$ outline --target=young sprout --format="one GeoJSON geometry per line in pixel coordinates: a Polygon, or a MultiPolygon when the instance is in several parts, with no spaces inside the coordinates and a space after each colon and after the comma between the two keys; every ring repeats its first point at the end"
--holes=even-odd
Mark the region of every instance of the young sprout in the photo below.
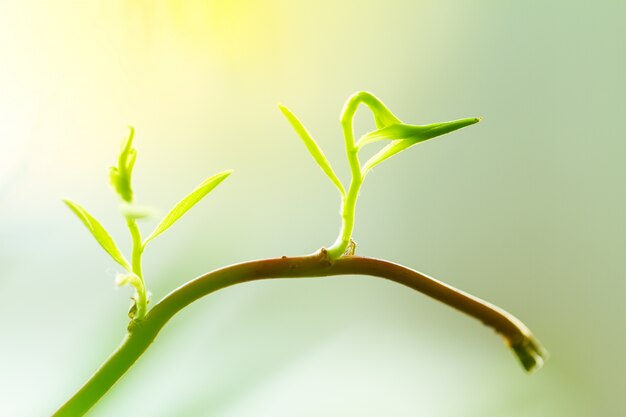
{"type": "Polygon", "coordinates": [[[126,221],[132,240],[131,262],[129,263],[118,248],[114,240],[102,225],[82,207],[76,203],[69,200],[63,200],[83,223],[106,252],[119,264],[124,268],[125,272],[118,274],[116,281],[117,286],[131,285],[135,290],[135,294],[131,297],[132,303],[128,316],[135,321],[142,320],[148,311],[149,293],[146,288],[142,266],[142,256],[147,244],[169,228],[189,210],[231,174],[232,170],[224,171],[205,180],[194,190],[174,206],[146,239],[142,240],[141,232],[137,223],[138,219],[149,217],[153,210],[134,204],[134,194],[132,184],[132,175],[138,151],[133,147],[134,128],[130,127],[130,134],[122,143],[116,166],[110,168],[109,175],[110,182],[114,190],[121,200],[120,210],[126,221]]]}
{"type": "Polygon", "coordinates": [[[372,94],[367,92],[358,92],[349,98],[343,109],[340,121],[344,137],[346,153],[352,177],[350,185],[347,192],[335,173],[330,163],[319,146],[308,131],[293,113],[284,106],[279,104],[280,109],[300,137],[315,160],[339,191],[342,201],[341,211],[342,223],[339,235],[334,243],[328,249],[329,259],[336,259],[344,255],[354,255],[354,244],[351,238],[355,221],[356,204],[360,189],[366,176],[375,166],[414,145],[479,122],[479,118],[468,118],[447,122],[424,125],[411,125],[402,123],[381,101],[372,94]],[[355,144],[353,124],[354,116],[360,104],[365,104],[373,114],[377,129],[364,135],[355,144]],[[362,165],[359,159],[359,151],[367,145],[382,140],[391,141],[362,165]]]}

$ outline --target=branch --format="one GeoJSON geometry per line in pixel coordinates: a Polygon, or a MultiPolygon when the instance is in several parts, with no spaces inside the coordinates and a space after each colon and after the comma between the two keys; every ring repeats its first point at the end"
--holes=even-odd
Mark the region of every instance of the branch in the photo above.
{"type": "Polygon", "coordinates": [[[529,371],[540,367],[546,354],[527,327],[512,315],[486,302],[409,268],[388,261],[363,257],[347,256],[331,261],[325,248],[314,254],[300,257],[285,257],[245,262],[225,267],[208,273],[187,283],[170,293],[151,309],[144,319],[131,322],[128,334],[117,349],[93,375],[80,390],[55,413],[53,417],[82,416],[99,400],[146,350],[166,323],[179,311],[194,301],[215,291],[237,284],[261,279],[320,277],[342,275],[368,275],[387,279],[399,283],[423,293],[479,320],[500,334],[518,357],[525,369],[529,371]]]}

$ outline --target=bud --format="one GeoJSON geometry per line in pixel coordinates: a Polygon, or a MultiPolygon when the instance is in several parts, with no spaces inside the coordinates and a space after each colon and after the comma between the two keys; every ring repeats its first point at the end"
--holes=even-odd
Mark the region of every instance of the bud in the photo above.
{"type": "Polygon", "coordinates": [[[132,144],[134,136],[134,129],[131,125],[129,136],[122,144],[122,148],[118,160],[118,165],[115,167],[111,167],[109,175],[110,182],[116,192],[123,201],[130,203],[133,201],[133,192],[131,184],[132,172],[136,160],[137,154],[136,149],[132,147],[132,144]]]}

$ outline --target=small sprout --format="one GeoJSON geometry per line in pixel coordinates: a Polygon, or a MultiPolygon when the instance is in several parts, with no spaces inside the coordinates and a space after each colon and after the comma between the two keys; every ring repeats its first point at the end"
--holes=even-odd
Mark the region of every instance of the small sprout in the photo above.
{"type": "Polygon", "coordinates": [[[66,199],[64,202],[76,215],[80,219],[103,249],[117,262],[125,269],[129,271],[133,270],[130,265],[115,243],[113,239],[103,226],[81,206],[76,203],[66,199]]]}
{"type": "Polygon", "coordinates": [[[225,171],[207,179],[181,201],[170,211],[147,239],[143,242],[137,220],[154,216],[155,212],[154,208],[137,205],[133,201],[132,174],[138,151],[133,147],[134,128],[130,127],[129,136],[123,141],[116,166],[110,168],[110,182],[114,189],[121,199],[120,210],[124,216],[132,239],[132,255],[130,264],[121,252],[112,238],[102,225],[81,206],[69,200],[63,200],[79,218],[98,242],[127,272],[117,275],[116,282],[118,286],[129,285],[134,287],[136,291],[132,298],[133,302],[129,314],[133,326],[143,319],[147,313],[149,300],[149,293],[146,288],[142,267],[142,256],[147,243],[165,231],[191,208],[232,173],[232,171],[225,171]]]}
{"type": "Polygon", "coordinates": [[[279,105],[279,108],[292,125],[317,163],[340,191],[342,198],[342,225],[339,235],[334,243],[328,248],[329,258],[335,259],[345,255],[353,254],[351,235],[354,227],[356,203],[364,178],[371,169],[385,160],[403,151],[416,144],[478,122],[478,118],[470,118],[421,126],[404,124],[377,98],[369,92],[357,92],[348,99],[343,108],[340,120],[344,135],[346,154],[352,177],[350,186],[347,192],[333,170],[328,160],[319,146],[299,120],[285,106],[279,105]],[[376,125],[378,129],[365,135],[355,144],[353,122],[355,114],[360,104],[365,104],[373,114],[376,125]],[[391,142],[368,160],[364,165],[360,164],[358,152],[366,145],[381,140],[390,140],[391,142]]]}

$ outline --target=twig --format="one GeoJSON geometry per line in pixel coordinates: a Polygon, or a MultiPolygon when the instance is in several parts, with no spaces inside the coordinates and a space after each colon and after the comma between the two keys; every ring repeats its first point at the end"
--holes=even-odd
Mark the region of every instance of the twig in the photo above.
{"type": "Polygon", "coordinates": [[[518,357],[525,369],[529,371],[540,367],[546,354],[527,327],[512,315],[488,303],[414,270],[385,260],[355,256],[345,256],[335,260],[330,259],[326,250],[322,249],[315,254],[301,257],[284,257],[246,262],[225,267],[208,273],[187,283],[170,293],[151,309],[143,319],[132,321],[127,335],[119,347],[93,375],[80,390],[55,413],[55,417],[82,416],[101,398],[144,352],[156,337],[163,326],[179,311],[194,301],[215,291],[237,284],[261,279],[320,277],[343,275],[368,275],[387,279],[407,286],[434,298],[479,320],[500,334],[518,357]]]}

